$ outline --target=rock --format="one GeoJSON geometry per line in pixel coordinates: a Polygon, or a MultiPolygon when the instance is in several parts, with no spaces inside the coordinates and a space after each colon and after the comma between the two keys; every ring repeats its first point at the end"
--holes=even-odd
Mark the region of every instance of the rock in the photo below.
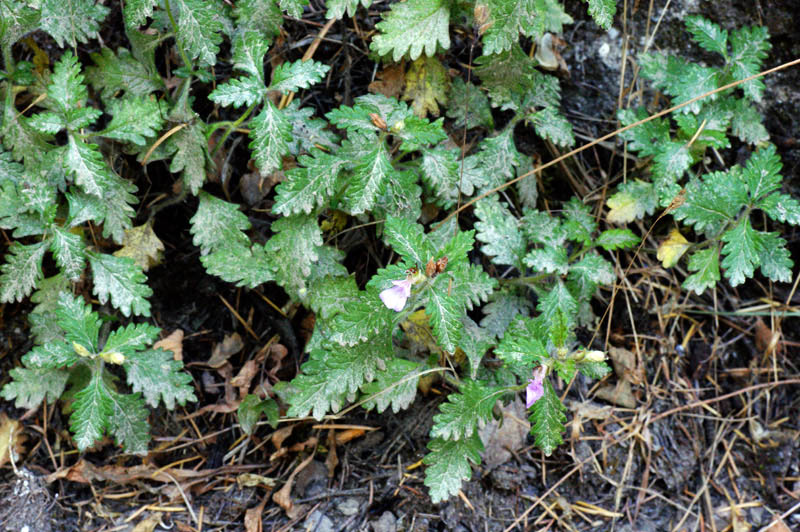
{"type": "Polygon", "coordinates": [[[397,528],[397,520],[393,514],[393,513],[389,511],[385,511],[378,520],[372,521],[370,524],[373,532],[396,532],[397,528]]]}
{"type": "Polygon", "coordinates": [[[354,515],[359,512],[362,505],[360,501],[355,498],[351,497],[342,500],[337,503],[336,507],[339,512],[348,517],[354,515]]]}
{"type": "Polygon", "coordinates": [[[306,518],[304,525],[304,530],[313,530],[316,532],[333,532],[334,528],[334,525],[332,520],[319,510],[315,510],[306,518]]]}

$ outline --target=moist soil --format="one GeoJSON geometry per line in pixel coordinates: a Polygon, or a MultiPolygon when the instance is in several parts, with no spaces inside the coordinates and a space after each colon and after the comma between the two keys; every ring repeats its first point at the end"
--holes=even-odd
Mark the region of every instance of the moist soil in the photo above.
{"type": "MultiPolygon", "coordinates": [[[[144,459],[121,454],[110,441],[80,455],[73,448],[59,403],[26,413],[1,404],[8,416],[22,420],[27,441],[20,463],[2,469],[0,531],[207,531],[268,530],[346,531],[443,530],[466,531],[543,530],[618,532],[800,530],[800,475],[797,384],[780,384],[798,376],[798,318],[787,316],[777,324],[769,313],[734,314],[764,298],[797,304],[790,285],[766,286],[754,281],[735,291],[721,283],[717,298],[681,295],[675,278],[659,269],[651,252],[636,262],[598,337],[609,342],[615,372],[600,383],[583,380],[558,384],[569,410],[563,445],[549,457],[534,448],[520,405],[497,410],[502,423],[485,428],[487,453],[458,497],[434,506],[428,497],[422,464],[433,416],[448,384],[434,381],[405,412],[377,414],[354,410],[323,426],[312,421],[283,422],[277,431],[262,421],[251,438],[242,437],[234,413],[221,407],[234,391],[229,382],[247,361],[260,358],[265,385],[291,379],[298,370],[314,316],[287,303],[286,295],[270,284],[247,292],[205,274],[188,230],[197,202],[189,199],[160,210],[154,228],[167,247],[164,263],[150,271],[154,322],[166,331],[183,330],[183,359],[196,384],[199,403],[178,411],[154,410],[152,452],[144,459]],[[227,339],[240,347],[219,368],[206,364],[213,349],[227,339]],[[287,318],[270,305],[291,309],[287,318]]],[[[772,67],[800,56],[800,27],[794,0],[707,2],[686,0],[645,2],[633,0],[624,24],[618,15],[611,33],[602,31],[586,16],[584,3],[572,0],[565,3],[576,23],[565,28],[562,55],[569,72],[560,72],[564,108],[582,144],[614,130],[617,103],[653,105],[653,97],[636,78],[636,57],[658,26],[650,50],[678,53],[695,61],[714,61],[689,43],[682,21],[688,13],[702,13],[729,30],[747,24],[767,25],[773,47],[765,66],[772,67]]],[[[565,199],[574,193],[601,198],[608,184],[640,171],[634,158],[624,158],[621,143],[611,139],[546,172],[541,182],[549,198],[565,199]]],[[[800,187],[800,67],[767,76],[762,110],[767,128],[783,159],[785,183],[796,196],[800,187]]],[[[307,94],[304,103],[324,112],[365,92],[373,64],[356,46],[345,46],[346,53],[336,55],[336,66],[349,69],[338,86],[307,94]]],[[[28,305],[6,305],[2,315],[3,375],[30,349],[25,318],[28,305]]],[[[248,159],[241,143],[231,147],[217,192],[241,203],[248,159]]],[[[346,263],[362,282],[369,274],[358,259],[368,252],[383,254],[368,232],[354,235],[346,263]]],[[[520,150],[547,161],[557,153],[520,125],[514,135],[520,150]]],[[[169,189],[152,169],[144,187],[152,198],[169,189]]],[[[735,144],[719,154],[727,162],[746,156],[748,147],[735,144]]],[[[455,40],[453,54],[468,64],[470,42],[455,40]]],[[[797,232],[782,228],[796,261],[799,256],[797,232]]],[[[333,32],[341,42],[358,40],[343,23],[333,32]]],[[[594,309],[601,315],[613,300],[610,292],[602,294],[594,309]]],[[[324,43],[318,54],[333,57],[342,44],[324,43]]],[[[107,44],[122,24],[117,12],[111,19],[107,44]]],[[[308,29],[299,25],[289,27],[289,43],[308,29]]],[[[652,228],[653,235],[665,234],[671,226],[665,221],[652,228]]],[[[256,201],[253,208],[269,208],[270,195],[256,201]]],[[[651,250],[658,246],[653,236],[645,245],[651,250]]],[[[595,330],[579,331],[588,340],[595,330]]]]}

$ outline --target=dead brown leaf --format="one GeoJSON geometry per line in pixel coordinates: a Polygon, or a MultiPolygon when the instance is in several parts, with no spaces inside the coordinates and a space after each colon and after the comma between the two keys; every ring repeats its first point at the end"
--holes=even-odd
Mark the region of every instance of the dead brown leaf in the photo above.
{"type": "Polygon", "coordinates": [[[764,529],[764,532],[792,532],[782,520],[778,519],[774,521],[764,529]]]}
{"type": "Polygon", "coordinates": [[[335,430],[329,430],[327,438],[328,452],[325,462],[329,478],[333,478],[335,470],[339,462],[336,448],[337,444],[335,430]]]}
{"type": "Polygon", "coordinates": [[[184,337],[184,333],[181,329],[177,329],[166,337],[155,343],[153,347],[155,349],[163,349],[168,351],[172,351],[174,360],[178,361],[182,361],[182,342],[184,337]]]}
{"type": "Polygon", "coordinates": [[[244,343],[238,333],[235,332],[230,335],[227,335],[222,342],[216,345],[212,351],[212,354],[206,364],[213,368],[221,368],[229,358],[240,351],[244,348],[244,343]]]}
{"type": "Polygon", "coordinates": [[[291,520],[299,515],[299,508],[294,506],[291,496],[291,491],[296,475],[311,463],[314,457],[314,453],[312,453],[299,464],[290,475],[285,484],[282,488],[273,494],[272,500],[282,508],[291,520]]]}
{"type": "Polygon", "coordinates": [[[615,386],[609,385],[604,386],[597,390],[595,394],[596,398],[601,399],[622,407],[633,409],[637,407],[637,401],[632,391],[632,387],[630,382],[626,380],[619,380],[615,386]]]}
{"type": "Polygon", "coordinates": [[[244,398],[247,394],[253,379],[258,371],[258,368],[254,360],[248,360],[242,367],[238,374],[231,380],[231,384],[235,387],[239,389],[240,398],[244,398]]]}
{"type": "Polygon", "coordinates": [[[376,74],[376,80],[369,84],[368,89],[370,93],[379,93],[390,98],[398,98],[403,89],[405,81],[404,67],[404,61],[403,63],[390,65],[376,74]]]}
{"type": "Polygon", "coordinates": [[[244,520],[245,532],[262,532],[262,521],[261,517],[263,512],[264,507],[267,501],[265,496],[261,503],[255,507],[247,509],[244,520]]]}
{"type": "Polygon", "coordinates": [[[502,421],[494,419],[478,431],[485,448],[483,455],[485,465],[488,469],[492,469],[506,462],[512,458],[512,454],[523,447],[530,428],[525,407],[521,399],[517,398],[502,409],[502,421]]]}
{"type": "Polygon", "coordinates": [[[613,347],[609,348],[609,357],[612,361],[616,375],[621,379],[623,379],[634,385],[642,385],[644,382],[644,370],[637,365],[636,355],[628,349],[613,347]]]}
{"type": "Polygon", "coordinates": [[[134,526],[133,532],[153,532],[158,525],[161,519],[161,512],[154,512],[149,515],[145,518],[139,521],[135,527],[134,526]]]}
{"type": "Polygon", "coordinates": [[[26,438],[24,434],[21,430],[21,424],[16,420],[10,419],[4,412],[0,416],[0,467],[8,462],[13,452],[14,462],[19,461],[19,455],[23,449],[23,444],[26,438]]]}

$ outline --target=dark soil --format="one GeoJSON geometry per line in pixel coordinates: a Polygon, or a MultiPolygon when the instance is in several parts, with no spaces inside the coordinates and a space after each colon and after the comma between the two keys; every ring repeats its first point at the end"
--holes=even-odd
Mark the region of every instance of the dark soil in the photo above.
{"type": "MultiPolygon", "coordinates": [[[[758,337],[757,313],[735,314],[740,308],[754,307],[764,295],[781,302],[789,300],[791,286],[764,287],[754,282],[739,292],[722,287],[718,300],[678,295],[674,278],[644,275],[655,259],[641,259],[633,266],[627,291],[618,293],[610,316],[609,343],[634,355],[626,369],[623,354],[613,358],[618,371],[601,383],[580,380],[560,387],[569,408],[565,443],[548,458],[535,449],[531,438],[511,447],[504,462],[477,468],[459,496],[439,505],[430,504],[420,465],[440,395],[420,396],[408,411],[380,415],[354,410],[334,423],[375,429],[340,445],[331,445],[328,431],[311,420],[282,424],[278,433],[263,422],[251,439],[241,438],[234,413],[214,412],[207,407],[224,404],[230,379],[276,335],[288,352],[283,360],[268,358],[261,369],[267,383],[290,379],[300,366],[310,315],[303,309],[287,305],[287,296],[270,284],[258,292],[238,289],[204,273],[188,230],[196,205],[189,200],[159,211],[154,229],[167,246],[164,265],[150,271],[154,322],[166,331],[184,330],[183,358],[195,381],[199,402],[190,409],[153,412],[153,450],[145,460],[119,454],[111,444],[79,456],[68,438],[65,415],[52,405],[25,417],[28,448],[22,463],[2,471],[0,530],[61,531],[245,531],[247,510],[261,520],[261,530],[460,531],[546,530],[632,532],[758,530],[785,512],[786,528],[770,527],[769,532],[800,530],[800,489],[798,363],[798,317],[786,317],[776,327],[783,332],[778,349],[765,356],[758,337]],[[205,366],[213,347],[235,332],[241,335],[244,347],[218,370],[205,366]],[[272,496],[289,481],[292,509],[279,507],[272,496]],[[596,394],[604,385],[615,389],[604,400],[596,394]],[[254,334],[225,306],[224,298],[254,334]],[[265,301],[289,311],[286,318],[265,301]],[[622,407],[622,394],[633,403],[622,407]]],[[[583,143],[614,130],[625,38],[619,16],[611,33],[602,32],[586,15],[584,2],[567,0],[567,10],[577,21],[565,29],[567,74],[562,74],[563,106],[583,143]]],[[[706,60],[689,42],[681,21],[687,13],[702,13],[730,30],[745,24],[766,24],[773,44],[767,68],[800,57],[799,6],[792,0],[709,2],[674,0],[665,12],[652,47],[706,60]]],[[[783,159],[787,187],[797,195],[800,189],[800,67],[769,75],[762,108],[767,128],[783,159]]],[[[373,68],[351,26],[341,21],[330,36],[347,44],[335,65],[348,71],[340,85],[306,96],[322,113],[363,93],[373,68]]],[[[558,189],[567,172],[583,179],[581,194],[601,194],[602,184],[621,175],[623,160],[617,143],[610,141],[545,174],[545,186],[558,189]]],[[[24,306],[6,305],[3,312],[1,368],[5,374],[28,349],[24,306]]],[[[636,8],[627,21],[627,55],[635,58],[660,18],[665,0],[654,1],[648,22],[648,2],[630,1],[636,8]]],[[[233,170],[220,195],[234,194],[247,162],[243,151],[233,155],[233,170]]],[[[256,229],[269,227],[268,199],[250,214],[256,229]]],[[[533,146],[545,160],[555,154],[517,130],[519,144],[533,146]]],[[[150,198],[171,188],[162,176],[150,175],[150,198]]],[[[322,58],[335,56],[341,45],[326,43],[318,52],[322,58]]],[[[783,229],[797,262],[797,233],[783,229]]],[[[628,61],[624,83],[633,83],[635,61],[628,61]]],[[[298,24],[287,42],[310,31],[298,24]]],[[[655,241],[648,241],[644,253],[654,255],[655,241]]],[[[2,410],[21,416],[3,402],[2,410]]],[[[735,150],[722,155],[736,161],[735,150]]],[[[366,244],[355,242],[356,253],[366,244]]]]}

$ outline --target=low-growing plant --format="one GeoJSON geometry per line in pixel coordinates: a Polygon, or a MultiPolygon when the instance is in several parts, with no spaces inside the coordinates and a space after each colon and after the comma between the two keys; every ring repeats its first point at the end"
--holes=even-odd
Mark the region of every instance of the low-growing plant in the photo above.
{"type": "MultiPolygon", "coordinates": [[[[609,221],[624,223],[653,213],[657,206],[668,207],[674,219],[693,228],[700,241],[693,246],[679,233],[672,233],[658,253],[665,266],[673,266],[689,248],[688,270],[693,273],[684,279],[683,288],[700,294],[720,281],[720,266],[731,285],[736,286],[753,276],[756,268],[772,281],[790,281],[792,264],[785,240],[776,233],[754,228],[752,214],[760,210],[775,222],[800,225],[800,202],[780,190],[782,182],[780,159],[772,145],[755,104],[761,100],[764,89],[762,80],[754,79],[685,106],[671,115],[677,130],[672,132],[670,118],[653,120],[623,133],[628,149],[653,160],[650,169],[652,182],[636,179],[623,184],[609,200],[609,221]],[[735,165],[726,170],[693,175],[685,183],[684,176],[711,154],[722,161],[718,150],[731,147],[730,135],[757,148],[743,166],[735,165]]],[[[718,25],[698,15],[686,18],[686,26],[695,44],[722,58],[722,65],[703,66],[669,54],[643,54],[639,56],[641,75],[669,97],[672,105],[680,104],[736,81],[740,81],[759,72],[770,47],[766,27],[743,27],[729,33],[718,25]]],[[[623,125],[631,124],[647,116],[647,110],[641,108],[620,110],[619,118],[623,125]]]]}

